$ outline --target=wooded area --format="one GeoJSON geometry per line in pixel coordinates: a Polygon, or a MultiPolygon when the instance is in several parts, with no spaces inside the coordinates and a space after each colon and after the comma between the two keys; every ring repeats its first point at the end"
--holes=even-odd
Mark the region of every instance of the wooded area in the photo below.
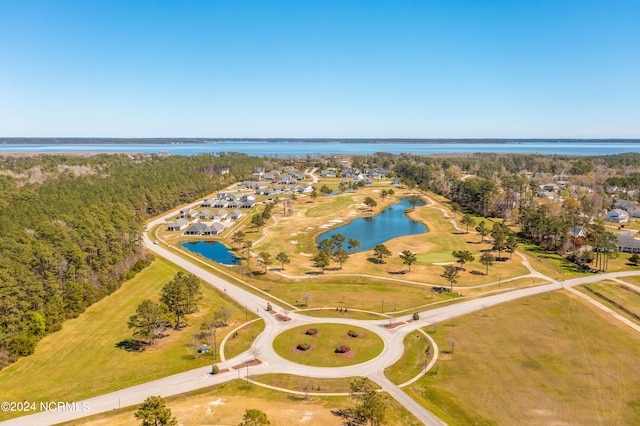
{"type": "Polygon", "coordinates": [[[0,157],[0,368],[32,352],[38,340],[48,333],[58,330],[66,319],[76,317],[94,302],[117,289],[123,281],[150,262],[142,250],[141,237],[145,219],[210,193],[248,175],[262,163],[262,159],[236,153],[190,157],[172,156],[127,155],[0,157]],[[229,174],[219,172],[228,168],[229,174]]]}

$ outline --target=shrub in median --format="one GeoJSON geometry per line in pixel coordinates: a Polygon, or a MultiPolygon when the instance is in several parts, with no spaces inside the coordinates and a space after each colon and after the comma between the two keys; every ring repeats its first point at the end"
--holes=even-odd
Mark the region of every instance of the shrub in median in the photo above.
{"type": "Polygon", "coordinates": [[[349,335],[347,336],[353,337],[355,338],[359,336],[359,333],[353,330],[349,330],[347,334],[349,335]]]}
{"type": "Polygon", "coordinates": [[[305,334],[313,336],[317,334],[318,333],[318,329],[316,328],[311,328],[306,330],[305,334]]]}
{"type": "Polygon", "coordinates": [[[299,343],[296,347],[297,349],[302,351],[306,351],[310,349],[310,345],[306,343],[299,343]]]}
{"type": "Polygon", "coordinates": [[[417,320],[416,321],[420,319],[420,317],[418,313],[414,313],[413,316],[413,320],[417,320]]]}
{"type": "Polygon", "coordinates": [[[335,348],[335,353],[346,353],[350,351],[350,349],[348,346],[344,345],[340,345],[335,348]]]}

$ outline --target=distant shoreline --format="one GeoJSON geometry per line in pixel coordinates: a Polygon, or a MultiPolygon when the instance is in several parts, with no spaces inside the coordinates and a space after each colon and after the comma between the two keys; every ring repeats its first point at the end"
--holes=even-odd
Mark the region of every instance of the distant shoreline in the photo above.
{"type": "Polygon", "coordinates": [[[0,137],[0,145],[41,145],[45,144],[52,145],[60,144],[73,145],[82,145],[87,144],[96,145],[107,144],[111,145],[118,144],[128,145],[133,144],[165,144],[169,145],[184,144],[214,144],[218,142],[226,143],[230,142],[239,143],[267,143],[271,142],[282,143],[328,143],[351,144],[513,144],[542,143],[589,143],[600,144],[609,142],[618,144],[625,143],[640,143],[640,139],[625,138],[593,139],[558,138],[536,139],[481,138],[477,139],[454,138],[450,139],[437,139],[427,138],[423,139],[383,138],[251,138],[59,138],[55,137],[47,138],[20,138],[0,137]]]}

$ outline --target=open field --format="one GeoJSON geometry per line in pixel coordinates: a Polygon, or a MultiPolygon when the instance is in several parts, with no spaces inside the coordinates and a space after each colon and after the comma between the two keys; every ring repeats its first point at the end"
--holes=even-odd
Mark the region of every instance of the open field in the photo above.
{"type": "Polygon", "coordinates": [[[498,306],[426,329],[436,340],[442,352],[434,369],[426,376],[404,390],[450,424],[487,424],[512,425],[515,418],[521,424],[637,424],[640,404],[640,337],[625,326],[611,320],[600,311],[565,293],[559,292],[548,295],[533,297],[498,306]]]}
{"type": "MultiPolygon", "coordinates": [[[[200,303],[200,311],[187,317],[189,326],[178,331],[168,330],[166,337],[157,340],[155,345],[142,352],[129,351],[120,347],[131,339],[132,331],[127,326],[128,318],[135,313],[136,306],[146,298],[156,300],[161,289],[179,270],[176,266],[158,258],[148,267],[131,280],[124,283],[120,289],[93,305],[77,318],[67,321],[61,330],[46,337],[39,343],[33,355],[23,358],[0,372],[0,400],[19,401],[26,399],[32,401],[76,400],[145,382],[212,363],[212,354],[197,354],[196,349],[203,340],[198,337],[203,316],[225,306],[233,312],[229,326],[217,329],[218,342],[235,326],[244,321],[244,309],[231,302],[209,286],[202,286],[204,298],[200,303]]],[[[249,312],[249,319],[256,318],[249,312]]]]}
{"type": "MultiPolygon", "coordinates": [[[[207,425],[237,425],[242,419],[245,409],[251,408],[260,409],[266,413],[272,425],[339,426],[343,425],[343,419],[332,411],[348,409],[354,405],[350,397],[326,397],[310,395],[308,399],[303,395],[296,395],[264,388],[256,385],[248,386],[244,381],[234,382],[224,384],[181,395],[174,396],[165,400],[180,424],[186,426],[207,425]]],[[[137,407],[131,407],[90,417],[65,424],[69,425],[120,426],[137,425],[141,422],[134,418],[134,413],[137,407]]],[[[389,426],[416,426],[421,424],[399,404],[392,398],[387,398],[388,402],[387,416],[385,424],[389,426]]]]}
{"type": "Polygon", "coordinates": [[[377,320],[387,318],[387,315],[383,315],[376,313],[365,311],[348,310],[324,309],[310,309],[306,310],[300,310],[295,312],[313,317],[330,318],[338,317],[341,318],[348,318],[366,320],[377,320]]]}
{"type": "Polygon", "coordinates": [[[273,346],[277,353],[284,358],[300,364],[326,367],[339,367],[361,363],[369,360],[380,354],[384,346],[382,339],[370,331],[357,327],[338,324],[323,323],[312,326],[318,330],[317,335],[308,335],[305,331],[313,327],[307,325],[293,328],[278,335],[273,342],[273,346]],[[338,354],[334,352],[335,348],[342,345],[348,346],[350,352],[338,354]],[[298,350],[297,345],[302,343],[307,343],[310,347],[307,351],[298,350]],[[353,337],[346,334],[351,330],[359,334],[353,337]]]}

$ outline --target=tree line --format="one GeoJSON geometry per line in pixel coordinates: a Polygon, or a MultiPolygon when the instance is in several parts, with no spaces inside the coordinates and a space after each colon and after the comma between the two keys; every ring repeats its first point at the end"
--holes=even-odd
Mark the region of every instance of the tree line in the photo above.
{"type": "Polygon", "coordinates": [[[5,174],[0,174],[0,308],[0,367],[32,352],[38,340],[48,333],[58,330],[66,319],[76,317],[94,302],[117,289],[123,281],[150,262],[143,251],[141,237],[146,219],[224,187],[248,175],[262,163],[261,159],[240,154],[228,154],[195,156],[101,155],[85,157],[49,156],[20,158],[4,157],[0,162],[5,174]],[[47,172],[40,181],[32,182],[28,175],[35,170],[47,172]],[[67,165],[82,166],[83,174],[71,173],[67,165]],[[229,168],[229,174],[218,173],[223,169],[229,168]]]}

